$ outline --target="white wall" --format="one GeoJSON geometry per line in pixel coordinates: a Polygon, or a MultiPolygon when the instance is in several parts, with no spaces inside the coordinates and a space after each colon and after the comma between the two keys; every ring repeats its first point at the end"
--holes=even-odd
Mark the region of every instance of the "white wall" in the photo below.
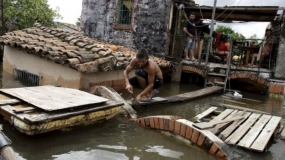
{"type": "Polygon", "coordinates": [[[13,68],[24,70],[37,75],[42,76],[41,86],[42,85],[59,85],[64,87],[75,88],[79,89],[80,88],[81,80],[81,73],[76,70],[67,67],[60,64],[55,63],[52,61],[42,58],[41,58],[37,55],[29,54],[23,50],[19,50],[9,46],[5,46],[4,50],[3,65],[3,70],[9,73],[13,73],[13,68]]]}

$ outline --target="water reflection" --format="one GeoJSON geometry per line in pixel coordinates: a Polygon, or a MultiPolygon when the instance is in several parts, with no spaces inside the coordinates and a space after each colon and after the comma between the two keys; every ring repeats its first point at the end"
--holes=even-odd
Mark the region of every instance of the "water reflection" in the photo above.
{"type": "MultiPolygon", "coordinates": [[[[22,159],[35,160],[49,160],[53,159],[58,160],[67,160],[74,159],[87,160],[91,159],[106,160],[112,159],[125,160],[147,160],[158,159],[169,160],[174,159],[187,160],[191,159],[204,160],[213,160],[218,159],[193,145],[188,145],[173,138],[165,135],[159,132],[143,128],[139,126],[134,122],[120,116],[117,116],[107,122],[84,127],[78,127],[74,129],[62,131],[57,131],[35,136],[27,136],[18,132],[8,122],[1,120],[5,134],[13,141],[13,148],[22,159]]],[[[154,115],[177,115],[189,119],[205,110],[210,106],[209,103],[216,99],[223,99],[220,94],[215,94],[207,97],[180,103],[166,104],[155,106],[148,108],[142,108],[142,113],[139,114],[140,117],[154,115]]],[[[232,146],[230,147],[236,159],[246,160],[249,159],[257,160],[262,159],[266,160],[281,159],[284,154],[285,146],[283,140],[278,140],[273,144],[263,153],[257,153],[232,146]]],[[[282,120],[284,123],[284,104],[283,100],[269,98],[265,96],[242,92],[243,96],[247,98],[260,100],[262,102],[246,102],[241,99],[231,99],[237,102],[243,103],[247,103],[246,107],[265,111],[277,115],[283,116],[282,120]]],[[[160,90],[160,96],[163,97],[195,90],[200,89],[200,86],[184,84],[169,83],[164,85],[160,90]]],[[[13,80],[11,75],[3,73],[2,83],[4,88],[21,87],[21,84],[13,80]]],[[[130,99],[132,96],[125,92],[121,93],[125,99],[130,99]]]]}

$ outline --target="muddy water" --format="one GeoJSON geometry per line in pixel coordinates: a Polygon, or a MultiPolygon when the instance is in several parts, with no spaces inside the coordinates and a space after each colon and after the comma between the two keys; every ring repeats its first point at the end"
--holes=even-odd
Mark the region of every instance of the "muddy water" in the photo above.
{"type": "MultiPolygon", "coordinates": [[[[132,121],[120,116],[117,116],[108,122],[61,131],[57,131],[37,136],[27,136],[18,132],[13,126],[1,119],[3,126],[4,133],[13,141],[13,147],[16,152],[22,159],[35,160],[89,160],[93,159],[104,160],[171,160],[175,159],[188,160],[215,160],[216,158],[194,146],[189,145],[155,131],[142,128],[132,121]]],[[[160,115],[177,115],[182,117],[188,119],[205,110],[209,107],[208,103],[212,101],[219,101],[223,100],[219,94],[214,95],[184,103],[165,104],[149,108],[143,108],[139,116],[160,115]]],[[[236,158],[244,160],[250,159],[257,160],[264,159],[262,160],[282,159],[284,156],[285,142],[278,140],[263,153],[256,153],[234,147],[230,147],[236,158]]],[[[283,102],[276,99],[270,99],[264,96],[242,92],[245,98],[259,99],[261,103],[247,101],[248,107],[269,112],[275,115],[283,116],[283,123],[285,118],[282,107],[283,102]]],[[[159,90],[162,97],[195,90],[202,88],[196,85],[180,84],[175,84],[167,83],[159,90]]],[[[3,78],[3,88],[18,87],[22,85],[14,80],[6,74],[3,78]]],[[[127,99],[130,99],[130,95],[125,92],[121,94],[127,99]]],[[[240,103],[244,103],[242,100],[240,103]]]]}

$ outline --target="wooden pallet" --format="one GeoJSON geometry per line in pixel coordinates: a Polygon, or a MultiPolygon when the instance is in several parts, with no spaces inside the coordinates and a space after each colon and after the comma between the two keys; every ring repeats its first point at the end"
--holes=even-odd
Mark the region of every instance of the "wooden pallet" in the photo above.
{"type": "Polygon", "coordinates": [[[226,143],[231,145],[235,145],[251,150],[259,152],[263,152],[265,149],[271,137],[280,129],[280,125],[281,117],[274,116],[266,114],[249,112],[247,111],[243,111],[232,109],[227,109],[209,122],[212,123],[226,120],[238,116],[242,116],[245,118],[229,122],[218,124],[212,128],[208,129],[211,132],[217,136],[226,143]]]}

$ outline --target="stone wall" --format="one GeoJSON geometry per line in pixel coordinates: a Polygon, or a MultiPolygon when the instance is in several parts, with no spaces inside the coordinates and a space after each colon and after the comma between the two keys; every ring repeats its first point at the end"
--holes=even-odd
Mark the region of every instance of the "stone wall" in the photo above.
{"type": "Polygon", "coordinates": [[[138,49],[142,47],[148,49],[149,53],[160,57],[165,55],[166,42],[170,8],[171,4],[171,0],[134,0],[133,28],[132,30],[125,30],[115,29],[114,26],[116,24],[117,10],[119,0],[83,0],[82,6],[81,23],[81,27],[83,32],[87,35],[91,37],[103,40],[114,44],[121,45],[135,49],[138,49]]]}
{"type": "Polygon", "coordinates": [[[284,64],[285,58],[285,11],[283,11],[283,15],[282,13],[279,18],[280,18],[281,28],[280,40],[279,45],[277,59],[275,73],[274,77],[275,76],[277,78],[285,78],[285,62],[284,64]]]}

